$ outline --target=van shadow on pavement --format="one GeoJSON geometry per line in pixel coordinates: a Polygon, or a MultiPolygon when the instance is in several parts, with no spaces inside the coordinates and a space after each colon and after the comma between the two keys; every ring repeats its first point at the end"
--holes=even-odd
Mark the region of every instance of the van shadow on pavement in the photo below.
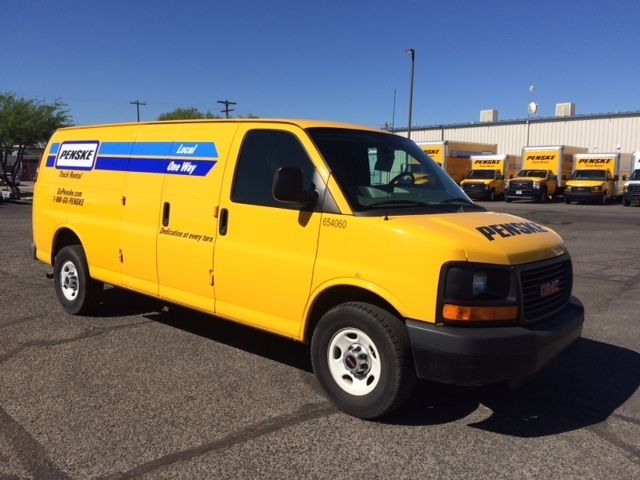
{"type": "MultiPolygon", "coordinates": [[[[570,350],[540,374],[514,391],[503,385],[472,387],[457,387],[422,380],[418,381],[414,393],[403,408],[379,421],[383,423],[412,426],[438,425],[461,420],[473,413],[481,404],[489,410],[487,418],[467,426],[506,435],[526,438],[547,436],[579,429],[605,421],[634,394],[640,385],[640,354],[631,350],[581,337],[570,350]]],[[[111,288],[104,291],[106,301],[100,317],[110,317],[142,314],[145,318],[284,364],[302,371],[312,373],[308,346],[278,336],[199,312],[173,305],[166,306],[160,301],[120,289],[111,288]]]]}

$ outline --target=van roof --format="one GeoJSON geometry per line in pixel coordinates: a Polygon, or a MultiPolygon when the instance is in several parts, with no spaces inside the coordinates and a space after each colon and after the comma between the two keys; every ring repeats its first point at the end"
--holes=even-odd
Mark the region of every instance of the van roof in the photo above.
{"type": "Polygon", "coordinates": [[[182,120],[153,121],[145,122],[131,122],[74,126],[61,128],[60,130],[75,130],[89,128],[143,125],[172,124],[196,124],[209,123],[213,124],[228,123],[253,123],[257,124],[270,123],[278,123],[295,125],[303,129],[314,127],[342,128],[366,130],[389,133],[390,132],[377,128],[354,124],[331,121],[304,119],[259,118],[240,118],[236,119],[204,119],[182,120]]]}

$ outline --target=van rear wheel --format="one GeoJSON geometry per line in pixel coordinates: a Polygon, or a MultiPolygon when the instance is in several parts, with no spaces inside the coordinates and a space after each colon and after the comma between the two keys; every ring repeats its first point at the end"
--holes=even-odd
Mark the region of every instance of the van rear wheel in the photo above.
{"type": "Polygon", "coordinates": [[[311,344],[312,365],[318,382],[331,402],[344,413],[363,419],[371,419],[381,417],[400,407],[411,395],[416,379],[406,327],[399,319],[383,309],[367,303],[353,302],[339,305],[328,311],[320,320],[314,332],[311,344]]]}
{"type": "Polygon", "coordinates": [[[79,245],[71,245],[61,249],[56,256],[54,262],[54,287],[58,300],[67,312],[74,315],[81,315],[90,313],[96,309],[100,302],[103,287],[103,283],[90,278],[87,261],[83,248],[79,245]]]}

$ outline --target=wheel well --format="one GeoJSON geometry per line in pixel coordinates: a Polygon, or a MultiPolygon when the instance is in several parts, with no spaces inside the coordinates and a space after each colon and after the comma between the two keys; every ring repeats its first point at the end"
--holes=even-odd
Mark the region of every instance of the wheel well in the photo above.
{"type": "Polygon", "coordinates": [[[308,343],[312,336],[315,328],[322,315],[335,306],[343,303],[356,301],[368,303],[377,306],[402,319],[398,311],[390,304],[385,300],[369,291],[357,287],[349,286],[337,286],[324,291],[315,301],[313,305],[306,325],[303,339],[304,343],[308,343]]]}
{"type": "Polygon", "coordinates": [[[56,234],[52,250],[52,264],[59,251],[63,248],[70,245],[81,245],[80,239],[78,237],[72,230],[65,228],[60,230],[56,234]]]}

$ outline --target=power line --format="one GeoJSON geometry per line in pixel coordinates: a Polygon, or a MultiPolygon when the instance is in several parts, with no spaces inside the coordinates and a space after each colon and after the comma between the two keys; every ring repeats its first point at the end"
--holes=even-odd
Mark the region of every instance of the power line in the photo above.
{"type": "Polygon", "coordinates": [[[137,109],[137,121],[140,122],[140,105],[146,106],[146,102],[141,102],[137,100],[135,101],[130,101],[130,104],[135,104],[137,109]]]}
{"type": "Polygon", "coordinates": [[[217,103],[224,104],[225,106],[225,108],[220,112],[225,113],[225,118],[229,118],[229,113],[235,110],[233,109],[229,109],[229,105],[236,105],[236,102],[233,102],[226,100],[222,101],[217,101],[217,103]]]}

